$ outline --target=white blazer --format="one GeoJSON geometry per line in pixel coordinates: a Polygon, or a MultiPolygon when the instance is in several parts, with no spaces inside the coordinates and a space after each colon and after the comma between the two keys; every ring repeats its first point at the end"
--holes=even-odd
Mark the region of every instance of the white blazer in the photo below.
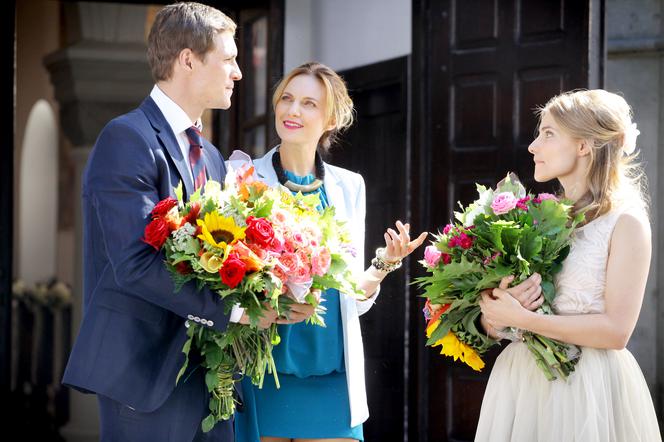
{"type": "MultiPolygon", "coordinates": [[[[344,355],[351,420],[351,426],[356,426],[367,420],[369,416],[365,386],[364,357],[359,317],[370,309],[378,296],[379,288],[376,293],[367,301],[360,301],[344,294],[340,294],[340,307],[342,320],[344,343],[344,355]]],[[[347,223],[357,254],[355,260],[352,264],[354,274],[361,275],[364,271],[364,250],[366,199],[365,183],[361,175],[339,167],[324,163],[325,174],[324,187],[329,204],[335,208],[335,217],[347,223]]],[[[275,147],[262,157],[253,161],[257,177],[272,187],[279,184],[277,176],[272,164],[272,157],[277,148],[275,147]]],[[[246,156],[233,154],[228,162],[237,169],[238,161],[234,158],[249,158],[246,156]]]]}

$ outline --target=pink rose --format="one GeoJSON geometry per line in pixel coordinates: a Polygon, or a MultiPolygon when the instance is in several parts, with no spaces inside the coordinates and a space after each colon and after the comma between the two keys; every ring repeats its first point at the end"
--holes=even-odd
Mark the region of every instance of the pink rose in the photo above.
{"type": "Polygon", "coordinates": [[[288,268],[279,262],[278,261],[272,270],[272,272],[284,285],[288,280],[289,276],[288,275],[288,268]]]}
{"type": "Polygon", "coordinates": [[[288,272],[291,273],[295,272],[297,268],[301,266],[299,258],[296,254],[288,252],[283,253],[279,260],[282,265],[286,267],[288,272]]]}
{"type": "Polygon", "coordinates": [[[296,269],[294,273],[289,273],[289,281],[299,284],[304,283],[311,281],[312,275],[311,277],[311,272],[309,266],[302,264],[296,269]]]}
{"type": "Polygon", "coordinates": [[[303,248],[307,247],[309,245],[309,241],[307,237],[303,233],[297,232],[292,235],[291,240],[296,249],[303,248]]]}
{"type": "Polygon", "coordinates": [[[552,200],[558,202],[559,200],[555,195],[548,193],[540,193],[534,201],[537,203],[541,203],[543,201],[548,200],[552,200]]]}
{"type": "Polygon", "coordinates": [[[424,255],[424,259],[429,267],[435,267],[441,259],[442,252],[438,250],[434,245],[430,245],[425,248],[424,255]]]}
{"type": "Polygon", "coordinates": [[[515,208],[517,204],[517,200],[514,195],[510,192],[502,192],[497,195],[494,199],[491,205],[492,209],[496,215],[501,215],[507,213],[511,210],[515,208]]]}
{"type": "Polygon", "coordinates": [[[280,231],[275,231],[274,237],[273,238],[270,244],[270,249],[275,252],[280,252],[284,251],[285,247],[285,241],[283,236],[280,231]]]}
{"type": "Polygon", "coordinates": [[[289,223],[291,219],[291,214],[286,211],[282,209],[277,209],[272,212],[272,216],[271,217],[272,221],[276,223],[277,224],[285,224],[289,223]]]}
{"type": "Polygon", "coordinates": [[[310,266],[310,262],[311,260],[310,256],[312,252],[310,248],[306,247],[298,250],[295,252],[297,255],[302,265],[310,266]]]}
{"type": "Polygon", "coordinates": [[[316,275],[321,276],[325,275],[329,269],[331,264],[331,257],[330,252],[326,247],[322,247],[314,250],[311,257],[311,261],[312,273],[316,275]]]}

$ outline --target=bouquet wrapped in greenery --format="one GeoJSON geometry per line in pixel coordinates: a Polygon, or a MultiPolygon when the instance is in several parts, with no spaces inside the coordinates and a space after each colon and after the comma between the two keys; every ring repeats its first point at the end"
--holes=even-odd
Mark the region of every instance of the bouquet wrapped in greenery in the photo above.
{"type": "MultiPolygon", "coordinates": [[[[480,355],[497,342],[477,329],[477,321],[481,313],[478,303],[482,290],[497,287],[504,276],[515,275],[514,284],[518,284],[535,272],[540,273],[544,302],[537,312],[541,314],[554,314],[552,307],[555,296],[554,275],[561,270],[563,261],[569,253],[571,234],[584,215],[572,215],[570,201],[560,201],[554,195],[543,193],[536,196],[528,193],[514,174],[509,174],[493,190],[477,184],[478,199],[455,214],[457,222],[448,225],[436,235],[434,243],[426,248],[423,264],[429,274],[416,280],[426,299],[424,314],[428,321],[426,330],[429,346],[442,346],[441,353],[459,359],[478,371],[485,367],[480,355]]],[[[573,370],[580,354],[578,347],[525,331],[512,330],[511,336],[518,336],[529,348],[537,364],[549,380],[559,378],[566,379],[573,370]]]]}

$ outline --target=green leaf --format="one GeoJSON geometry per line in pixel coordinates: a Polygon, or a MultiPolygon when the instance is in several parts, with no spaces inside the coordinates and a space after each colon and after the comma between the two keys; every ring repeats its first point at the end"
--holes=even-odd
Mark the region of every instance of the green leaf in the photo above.
{"type": "Polygon", "coordinates": [[[189,198],[189,203],[194,203],[200,200],[201,198],[201,188],[199,188],[195,190],[195,191],[189,198]]]}
{"type": "Polygon", "coordinates": [[[254,217],[259,218],[264,218],[268,217],[271,213],[273,205],[273,200],[265,199],[257,201],[253,211],[252,212],[254,217]]]}
{"type": "Polygon", "coordinates": [[[208,390],[208,392],[212,392],[217,386],[218,382],[218,378],[216,374],[216,371],[212,369],[208,369],[205,376],[205,380],[208,390]]]}
{"type": "Polygon", "coordinates": [[[213,414],[209,414],[202,422],[201,426],[204,433],[207,433],[212,430],[217,421],[217,420],[213,414]]]}
{"type": "Polygon", "coordinates": [[[178,185],[174,189],[174,193],[179,203],[182,204],[183,202],[183,185],[182,181],[179,181],[178,185]]]}
{"type": "Polygon", "coordinates": [[[221,363],[222,355],[221,349],[219,347],[212,345],[207,345],[203,353],[205,357],[207,366],[210,367],[217,367],[221,363]]]}
{"type": "Polygon", "coordinates": [[[542,280],[540,284],[545,299],[549,304],[553,304],[555,297],[555,288],[554,284],[550,281],[548,281],[542,280]]]}

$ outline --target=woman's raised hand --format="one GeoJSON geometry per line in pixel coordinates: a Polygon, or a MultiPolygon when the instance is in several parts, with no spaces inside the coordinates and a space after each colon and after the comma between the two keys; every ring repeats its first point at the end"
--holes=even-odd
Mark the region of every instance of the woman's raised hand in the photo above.
{"type": "Polygon", "coordinates": [[[388,228],[384,235],[386,246],[383,256],[384,260],[388,262],[399,262],[411,253],[424,242],[428,235],[428,232],[421,233],[415,240],[411,241],[409,232],[410,226],[408,223],[404,224],[400,221],[396,221],[396,227],[398,232],[391,228],[388,228]]]}

